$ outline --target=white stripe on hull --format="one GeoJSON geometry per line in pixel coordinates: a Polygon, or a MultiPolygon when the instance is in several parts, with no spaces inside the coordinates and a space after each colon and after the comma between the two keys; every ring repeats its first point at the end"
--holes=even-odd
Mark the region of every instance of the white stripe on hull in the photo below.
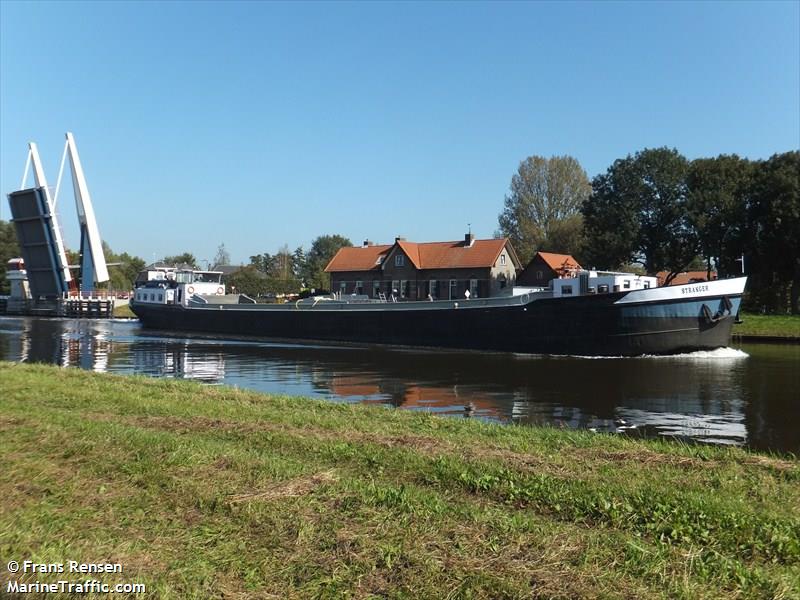
{"type": "Polygon", "coordinates": [[[705,297],[732,296],[738,296],[743,293],[747,279],[746,277],[694,283],[679,286],[671,286],[633,291],[614,303],[617,304],[658,302],[674,300],[684,300],[701,299],[705,297]]]}

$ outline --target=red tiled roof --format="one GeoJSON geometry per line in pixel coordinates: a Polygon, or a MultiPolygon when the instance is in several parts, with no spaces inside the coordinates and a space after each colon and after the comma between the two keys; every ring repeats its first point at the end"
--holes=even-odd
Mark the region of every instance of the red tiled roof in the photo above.
{"type": "MultiPolygon", "coordinates": [[[[688,271],[677,274],[669,284],[670,285],[683,285],[699,281],[707,281],[707,272],[703,270],[701,271],[688,271]]],[[[663,285],[670,272],[664,271],[657,273],[658,285],[663,285]]],[[[710,280],[715,280],[717,276],[716,272],[712,271],[710,280]]]]}
{"type": "Polygon", "coordinates": [[[537,255],[541,257],[548,266],[555,271],[563,268],[574,269],[580,269],[581,267],[574,258],[570,255],[542,252],[538,252],[537,255]]]}
{"type": "Polygon", "coordinates": [[[393,246],[391,245],[371,245],[373,246],[351,247],[344,247],[340,249],[325,268],[325,272],[356,271],[366,271],[374,269],[379,270],[381,265],[378,260],[381,255],[386,255],[393,246]]]}
{"type": "MultiPolygon", "coordinates": [[[[466,247],[463,241],[418,243],[399,240],[395,243],[405,254],[416,269],[467,268],[492,267],[509,240],[501,238],[498,239],[475,240],[471,246],[466,247]]],[[[335,255],[326,268],[326,272],[355,271],[363,271],[380,268],[376,262],[380,254],[388,254],[393,246],[371,246],[363,248],[343,248],[335,255]]],[[[518,265],[519,261],[509,245],[509,253],[512,264],[518,265]]]]}

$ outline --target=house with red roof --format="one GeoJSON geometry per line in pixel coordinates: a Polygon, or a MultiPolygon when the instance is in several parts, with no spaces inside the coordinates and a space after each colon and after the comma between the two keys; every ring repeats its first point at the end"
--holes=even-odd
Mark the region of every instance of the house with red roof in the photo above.
{"type": "Polygon", "coordinates": [[[567,277],[575,277],[581,267],[571,255],[543,252],[537,252],[529,263],[517,277],[517,285],[529,287],[547,287],[552,279],[567,277]]]}
{"type": "Polygon", "coordinates": [[[331,275],[331,291],[345,295],[356,294],[376,298],[393,296],[399,300],[482,298],[510,293],[516,281],[516,272],[522,265],[507,238],[477,240],[470,232],[462,241],[413,243],[399,237],[390,245],[374,245],[367,240],[361,247],[341,248],[324,270],[331,275]]]}

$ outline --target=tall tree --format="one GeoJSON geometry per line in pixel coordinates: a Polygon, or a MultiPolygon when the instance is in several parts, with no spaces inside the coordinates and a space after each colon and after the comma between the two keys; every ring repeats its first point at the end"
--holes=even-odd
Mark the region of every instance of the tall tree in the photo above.
{"type": "Polygon", "coordinates": [[[272,255],[267,253],[250,256],[250,266],[252,266],[261,272],[265,274],[269,274],[271,268],[272,262],[272,255]]]}
{"type": "Polygon", "coordinates": [[[224,243],[221,243],[218,247],[215,257],[211,265],[211,269],[215,269],[221,266],[226,265],[230,265],[231,261],[230,253],[226,249],[224,243]]]}
{"type": "Polygon", "coordinates": [[[580,208],[591,193],[591,187],[586,173],[577,160],[570,156],[555,156],[548,159],[540,156],[530,156],[521,162],[511,181],[509,193],[505,196],[504,207],[498,218],[500,233],[509,238],[523,263],[527,263],[539,249],[571,253],[579,253],[582,232],[580,208]]]}
{"type": "Polygon", "coordinates": [[[301,287],[305,285],[303,278],[305,271],[306,259],[306,255],[302,246],[298,246],[293,253],[293,265],[295,278],[301,282],[301,287]]]}
{"type": "Polygon", "coordinates": [[[324,269],[339,249],[343,247],[348,247],[352,246],[352,242],[348,238],[338,235],[324,235],[318,237],[313,241],[309,250],[306,256],[305,267],[302,279],[305,283],[307,288],[322,289],[328,289],[330,281],[328,274],[324,272],[324,269]]]}
{"type": "Polygon", "coordinates": [[[721,276],[736,273],[741,268],[736,263],[744,251],[747,222],[747,204],[755,168],[752,162],[734,155],[721,155],[715,158],[703,158],[692,161],[687,174],[688,196],[688,208],[692,224],[697,233],[701,252],[706,261],[705,267],[709,278],[714,265],[721,276]]]}
{"type": "Polygon", "coordinates": [[[795,314],[800,313],[800,151],[793,151],[775,155],[757,166],[748,210],[750,251],[746,256],[746,270],[751,277],[750,292],[760,305],[768,309],[784,312],[788,309],[795,314]]]}
{"type": "Polygon", "coordinates": [[[20,251],[16,236],[14,223],[0,220],[0,294],[4,295],[10,293],[10,285],[6,278],[6,270],[8,261],[12,258],[21,257],[20,251]]]}
{"type": "Polygon", "coordinates": [[[687,183],[688,162],[676,149],[658,148],[641,150],[635,156],[617,160],[606,172],[593,180],[593,193],[583,208],[587,258],[591,264],[613,267],[631,261],[640,261],[650,275],[666,270],[668,283],[696,257],[698,246],[697,237],[689,219],[687,207],[687,183]]]}

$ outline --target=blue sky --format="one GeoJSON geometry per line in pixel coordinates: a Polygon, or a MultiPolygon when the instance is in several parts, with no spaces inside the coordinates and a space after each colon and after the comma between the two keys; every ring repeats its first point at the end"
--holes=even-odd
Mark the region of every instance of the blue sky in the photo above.
{"type": "MultiPolygon", "coordinates": [[[[50,183],[54,186],[66,130],[74,132],[103,237],[115,249],[150,258],[186,251],[208,260],[223,242],[237,263],[253,254],[309,244],[319,234],[340,233],[358,244],[365,238],[388,243],[398,234],[419,242],[462,238],[468,222],[479,237],[492,237],[512,175],[525,156],[572,154],[593,177],[617,159],[646,147],[674,146],[689,158],[734,152],[755,159],[800,147],[800,2],[370,3],[160,2],[0,2],[0,191],[5,194],[19,187],[29,140],[37,141],[50,183]]],[[[61,190],[59,208],[68,246],[79,246],[70,185],[61,190]]],[[[4,197],[0,218],[10,218],[4,197]]]]}

